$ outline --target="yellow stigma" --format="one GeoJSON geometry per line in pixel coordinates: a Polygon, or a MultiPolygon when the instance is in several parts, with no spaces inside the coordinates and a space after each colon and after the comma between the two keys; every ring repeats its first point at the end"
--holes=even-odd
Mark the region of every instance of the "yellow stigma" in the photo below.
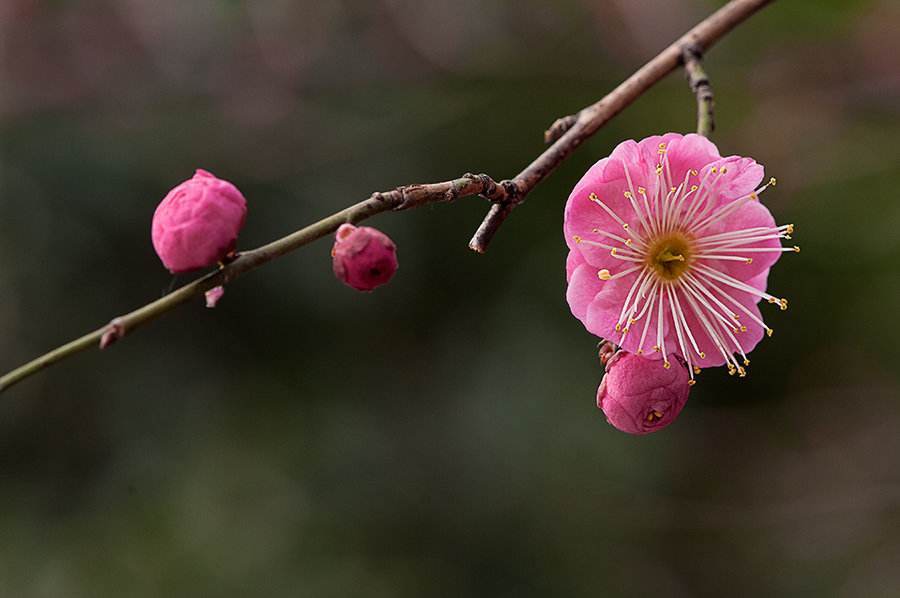
{"type": "Polygon", "coordinates": [[[608,280],[612,277],[608,269],[602,269],[598,271],[598,278],[601,280],[608,280]]]}
{"type": "Polygon", "coordinates": [[[646,265],[650,266],[658,276],[666,280],[676,280],[690,267],[692,250],[689,238],[680,232],[672,232],[664,235],[654,240],[646,252],[646,265]]]}

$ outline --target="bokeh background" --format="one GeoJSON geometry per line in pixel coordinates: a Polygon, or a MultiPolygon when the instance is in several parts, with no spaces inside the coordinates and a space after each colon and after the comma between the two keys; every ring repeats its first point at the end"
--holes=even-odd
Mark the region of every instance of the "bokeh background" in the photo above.
{"type": "MultiPolygon", "coordinates": [[[[104,352],[85,353],[24,382],[0,399],[0,595],[25,597],[168,596],[900,596],[900,204],[897,191],[900,174],[900,5],[895,0],[783,2],[768,7],[716,46],[705,62],[717,95],[717,142],[723,152],[754,156],[780,183],[763,198],[781,223],[794,222],[803,253],[786,255],[771,274],[771,286],[792,301],[789,312],[765,311],[777,332],[756,349],[748,379],[708,371],[676,424],[653,437],[629,437],[609,427],[593,401],[602,372],[592,339],[565,305],[561,213],[567,193],[587,167],[623,139],[694,128],[695,102],[680,74],[671,75],[588,141],[512,215],[484,257],[465,246],[488,206],[478,198],[374,219],[399,245],[401,268],[393,283],[370,295],[357,294],[332,278],[328,242],[317,243],[234,282],[217,310],[187,305],[104,352]]],[[[370,194],[405,183],[444,180],[470,170],[510,177],[542,150],[542,132],[555,119],[594,101],[720,3],[697,0],[332,0],[52,1],[2,0],[0,9],[0,361],[4,371],[159,296],[171,282],[149,245],[150,217],[165,192],[201,166],[238,184],[251,204],[241,246],[255,247],[370,194]]]]}

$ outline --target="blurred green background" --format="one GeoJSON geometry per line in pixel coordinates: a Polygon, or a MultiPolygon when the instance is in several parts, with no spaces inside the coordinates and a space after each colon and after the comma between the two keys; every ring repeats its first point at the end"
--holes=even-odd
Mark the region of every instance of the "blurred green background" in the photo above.
{"type": "MultiPolygon", "coordinates": [[[[570,314],[564,298],[562,207],[569,191],[587,167],[624,139],[694,128],[695,104],[680,73],[669,76],[584,145],[512,215],[484,257],[465,247],[488,205],[476,199],[373,219],[398,242],[401,267],[393,282],[371,295],[357,294],[333,279],[326,240],[235,281],[217,310],[185,306],[105,352],[87,352],[30,379],[0,397],[0,595],[25,597],[166,596],[900,596],[900,203],[896,192],[900,166],[900,2],[796,2],[782,0],[717,44],[705,61],[718,101],[715,140],[723,153],[755,156],[780,183],[763,198],[780,223],[795,222],[803,254],[785,256],[770,276],[770,286],[791,299],[790,311],[764,310],[777,332],[756,349],[748,379],[729,378],[723,370],[705,372],[677,424],[650,437],[628,437],[607,425],[594,397],[602,373],[593,339],[570,314]]],[[[0,365],[5,371],[160,295],[171,282],[149,244],[150,215],[167,190],[202,166],[240,186],[251,206],[240,246],[255,247],[381,189],[451,178],[469,170],[510,177],[542,150],[542,132],[554,119],[593,102],[720,3],[697,0],[332,0],[52,1],[2,0],[0,17],[0,365]]]]}

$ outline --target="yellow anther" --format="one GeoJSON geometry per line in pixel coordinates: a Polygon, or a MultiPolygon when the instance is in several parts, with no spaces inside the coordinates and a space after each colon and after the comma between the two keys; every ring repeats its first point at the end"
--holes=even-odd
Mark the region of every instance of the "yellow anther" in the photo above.
{"type": "Polygon", "coordinates": [[[576,244],[580,244],[582,241],[582,237],[579,236],[579,235],[575,235],[573,236],[573,240],[576,244]]]}
{"type": "Polygon", "coordinates": [[[736,372],[736,368],[733,365],[729,364],[728,369],[728,374],[733,376],[736,372]]]}
{"type": "Polygon", "coordinates": [[[794,224],[789,224],[787,225],[786,226],[786,232],[789,234],[793,234],[794,230],[794,224]]]}
{"type": "Polygon", "coordinates": [[[691,386],[695,385],[697,380],[691,379],[688,381],[688,385],[691,386]]]}
{"type": "Polygon", "coordinates": [[[745,332],[747,331],[747,327],[743,325],[739,328],[740,332],[745,332]]]}
{"type": "Polygon", "coordinates": [[[623,337],[625,335],[629,332],[629,329],[627,325],[626,327],[622,329],[622,333],[623,337]]]}
{"type": "Polygon", "coordinates": [[[636,353],[638,355],[643,355],[644,353],[643,349],[641,349],[639,348],[636,353]]]}
{"type": "Polygon", "coordinates": [[[654,345],[652,348],[652,349],[654,352],[658,352],[660,349],[661,348],[657,345],[654,345]]]}
{"type": "Polygon", "coordinates": [[[626,191],[623,193],[624,197],[631,199],[632,197],[632,195],[630,191],[626,191]]]}
{"type": "Polygon", "coordinates": [[[697,169],[691,169],[690,172],[691,175],[696,176],[699,174],[697,169]]]}
{"type": "Polygon", "coordinates": [[[655,170],[657,175],[661,175],[663,170],[662,166],[658,165],[657,165],[655,170]]]}
{"type": "Polygon", "coordinates": [[[801,250],[799,246],[795,245],[793,248],[794,252],[799,253],[800,253],[800,249],[801,250]]]}
{"type": "Polygon", "coordinates": [[[660,142],[658,146],[659,149],[665,149],[666,147],[666,143],[664,142],[660,142]]]}
{"type": "Polygon", "coordinates": [[[740,332],[739,328],[736,327],[732,329],[732,332],[736,334],[740,332]]]}
{"type": "Polygon", "coordinates": [[[705,359],[706,357],[706,356],[705,352],[700,351],[699,356],[701,359],[705,359]]]}
{"type": "Polygon", "coordinates": [[[637,322],[637,320],[632,318],[629,318],[628,322],[629,324],[633,324],[637,322]]]}
{"type": "Polygon", "coordinates": [[[747,258],[745,261],[746,265],[747,263],[748,265],[753,263],[753,258],[747,258]]]}
{"type": "Polygon", "coordinates": [[[744,358],[743,362],[745,366],[749,366],[750,364],[750,360],[748,358],[744,358]]]}
{"type": "Polygon", "coordinates": [[[774,304],[778,303],[778,300],[776,298],[772,297],[771,297],[767,300],[769,304],[774,304]]]}
{"type": "Polygon", "coordinates": [[[766,328],[765,330],[768,337],[772,337],[774,332],[774,330],[770,328],[766,328]]]}
{"type": "Polygon", "coordinates": [[[693,185],[690,187],[690,191],[693,192],[697,190],[698,188],[698,186],[697,185],[693,185]]]}
{"type": "Polygon", "coordinates": [[[676,187],[672,186],[670,188],[670,192],[674,192],[676,189],[676,187]]]}
{"type": "Polygon", "coordinates": [[[715,174],[716,173],[718,172],[718,167],[715,167],[715,166],[710,169],[711,173],[715,174]]]}
{"type": "Polygon", "coordinates": [[[701,372],[701,368],[697,366],[694,366],[693,370],[695,375],[699,375],[701,372]]]}
{"type": "Polygon", "coordinates": [[[781,310],[784,311],[788,309],[788,300],[786,299],[781,299],[779,303],[780,307],[781,310]]]}
{"type": "Polygon", "coordinates": [[[627,230],[629,229],[629,225],[626,223],[623,224],[623,229],[627,230]]]}
{"type": "Polygon", "coordinates": [[[612,277],[608,269],[602,269],[598,271],[598,278],[601,280],[608,280],[612,277]]]}
{"type": "Polygon", "coordinates": [[[663,364],[664,369],[670,369],[671,367],[671,363],[667,360],[665,360],[663,364]]]}
{"type": "Polygon", "coordinates": [[[595,201],[593,202],[599,201],[599,197],[594,193],[593,192],[589,194],[588,199],[591,201],[595,201]]]}
{"type": "Polygon", "coordinates": [[[740,378],[746,377],[746,371],[744,368],[739,366],[737,369],[740,378]]]}
{"type": "Polygon", "coordinates": [[[775,177],[771,177],[769,181],[769,184],[772,186],[776,186],[777,184],[777,180],[775,177]]]}
{"type": "Polygon", "coordinates": [[[629,247],[631,246],[633,242],[632,239],[629,238],[625,240],[625,245],[629,247]]]}
{"type": "Polygon", "coordinates": [[[644,195],[646,194],[646,190],[644,187],[640,186],[639,186],[637,190],[638,193],[642,195],[644,195]]]}
{"type": "Polygon", "coordinates": [[[616,324],[615,329],[617,332],[621,331],[621,326],[620,324],[616,324]]]}
{"type": "Polygon", "coordinates": [[[617,250],[616,248],[612,248],[610,251],[611,255],[615,256],[616,254],[617,256],[617,250]]]}
{"type": "Polygon", "coordinates": [[[728,170],[727,171],[727,167],[722,167],[721,169],[721,173],[724,174],[726,174],[728,170]]]}

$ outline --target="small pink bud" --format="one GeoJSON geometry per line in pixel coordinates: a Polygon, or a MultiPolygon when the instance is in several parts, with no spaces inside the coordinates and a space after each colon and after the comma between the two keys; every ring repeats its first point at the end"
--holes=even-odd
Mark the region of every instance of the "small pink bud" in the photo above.
{"type": "Polygon", "coordinates": [[[332,251],[334,273],[337,278],[349,286],[360,291],[371,291],[389,281],[397,270],[398,264],[395,245],[391,239],[379,230],[369,227],[356,227],[351,224],[343,224],[337,230],[332,251]]]}
{"type": "Polygon", "coordinates": [[[125,335],[124,324],[120,318],[115,318],[108,324],[101,337],[99,344],[101,351],[114,343],[125,335]]]}
{"type": "Polygon", "coordinates": [[[237,188],[229,182],[218,178],[206,171],[198,169],[193,177],[172,189],[161,202],[154,213],[152,224],[152,241],[155,250],[165,266],[173,273],[180,273],[210,266],[222,260],[234,249],[238,234],[243,226],[247,211],[246,200],[237,188]]]}
{"type": "Polygon", "coordinates": [[[623,432],[640,435],[655,432],[671,424],[682,410],[688,398],[690,387],[688,370],[676,358],[669,362],[653,360],[620,350],[606,365],[606,372],[598,389],[597,404],[603,411],[609,423],[623,432]]]}
{"type": "Polygon", "coordinates": [[[216,307],[217,303],[221,300],[225,293],[224,287],[218,286],[210,290],[205,293],[206,307],[211,309],[216,307]]]}

